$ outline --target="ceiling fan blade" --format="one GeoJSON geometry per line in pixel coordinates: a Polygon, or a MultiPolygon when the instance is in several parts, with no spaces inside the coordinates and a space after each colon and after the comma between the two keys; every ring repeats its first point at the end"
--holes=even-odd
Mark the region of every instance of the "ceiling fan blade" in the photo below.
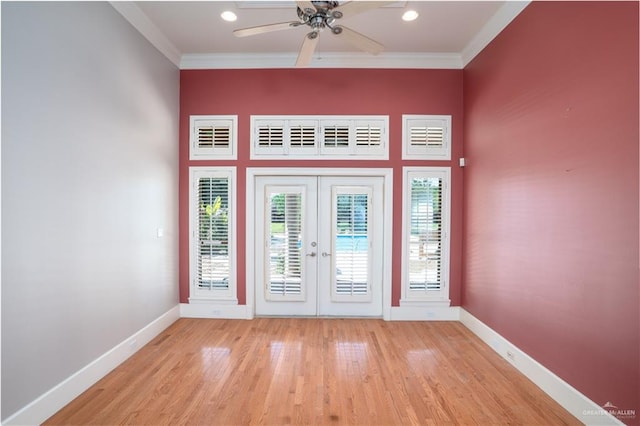
{"type": "Polygon", "coordinates": [[[342,31],[333,33],[338,35],[338,36],[354,46],[362,50],[372,54],[376,55],[384,50],[384,46],[376,41],[361,34],[347,27],[341,26],[337,26],[333,28],[340,28],[342,31]]]}
{"type": "Polygon", "coordinates": [[[234,30],[233,33],[236,37],[242,37],[265,33],[276,31],[284,30],[294,28],[301,25],[303,23],[296,21],[290,21],[292,22],[287,22],[270,24],[234,30]]]}
{"type": "Polygon", "coordinates": [[[310,10],[315,12],[317,10],[311,1],[297,0],[296,1],[296,3],[299,8],[303,11],[307,10],[305,9],[310,9],[310,10]]]}
{"type": "Polygon", "coordinates": [[[319,40],[319,32],[311,32],[306,35],[303,42],[296,63],[296,67],[305,67],[310,63],[314,53],[317,44],[319,40]]]}
{"type": "Polygon", "coordinates": [[[342,13],[341,18],[347,18],[366,11],[373,9],[379,8],[385,6],[389,4],[396,3],[396,1],[352,1],[336,7],[332,9],[333,13],[338,12],[342,13]]]}

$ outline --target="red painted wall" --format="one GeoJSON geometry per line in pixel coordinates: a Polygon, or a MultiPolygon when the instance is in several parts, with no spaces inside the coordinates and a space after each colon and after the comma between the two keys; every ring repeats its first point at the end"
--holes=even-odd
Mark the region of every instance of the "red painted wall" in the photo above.
{"type": "Polygon", "coordinates": [[[300,69],[263,70],[181,70],[180,141],[180,301],[187,304],[189,289],[188,274],[188,167],[199,165],[237,165],[238,185],[238,298],[241,305],[246,302],[245,251],[245,171],[247,167],[267,166],[280,167],[394,167],[394,178],[392,303],[396,307],[400,299],[402,167],[414,165],[452,166],[452,209],[450,294],[453,305],[460,305],[462,234],[462,170],[456,164],[462,153],[462,70],[300,69]],[[250,119],[251,115],[282,115],[287,114],[310,115],[389,115],[390,135],[390,159],[385,161],[258,161],[249,159],[250,119]],[[402,114],[452,114],[452,161],[421,162],[401,160],[402,114]],[[189,115],[238,114],[238,161],[225,162],[190,161],[188,151],[189,115]]]}
{"type": "Polygon", "coordinates": [[[621,409],[634,409],[640,417],[639,394],[639,213],[638,2],[533,2],[464,70],[464,151],[469,165],[464,169],[464,263],[462,298],[463,307],[598,404],[612,403],[621,409]]]}

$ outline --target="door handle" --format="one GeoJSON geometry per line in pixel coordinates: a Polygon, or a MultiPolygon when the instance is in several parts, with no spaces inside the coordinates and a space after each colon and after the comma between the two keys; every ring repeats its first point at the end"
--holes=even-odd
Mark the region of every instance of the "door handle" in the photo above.
{"type": "Polygon", "coordinates": [[[310,254],[305,254],[307,255],[305,256],[314,257],[316,256],[316,252],[311,252],[310,254]]]}
{"type": "Polygon", "coordinates": [[[331,253],[322,252],[322,256],[325,257],[331,256],[331,253]]]}

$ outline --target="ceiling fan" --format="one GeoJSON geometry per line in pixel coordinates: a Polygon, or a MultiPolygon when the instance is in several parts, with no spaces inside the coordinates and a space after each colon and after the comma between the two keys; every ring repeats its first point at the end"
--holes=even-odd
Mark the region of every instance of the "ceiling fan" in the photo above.
{"type": "Polygon", "coordinates": [[[383,45],[349,28],[339,24],[341,20],[369,10],[381,7],[396,1],[351,1],[340,5],[338,1],[307,1],[297,0],[297,14],[300,21],[294,21],[270,24],[247,28],[234,30],[233,34],[237,37],[242,37],[306,26],[310,27],[311,31],[306,34],[297,58],[296,67],[303,67],[309,65],[319,39],[320,32],[327,28],[335,35],[343,39],[357,48],[375,55],[385,50],[383,45]]]}

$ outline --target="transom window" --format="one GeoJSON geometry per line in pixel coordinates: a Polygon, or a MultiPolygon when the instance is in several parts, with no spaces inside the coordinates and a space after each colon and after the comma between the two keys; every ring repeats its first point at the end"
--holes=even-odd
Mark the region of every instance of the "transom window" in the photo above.
{"type": "Polygon", "coordinates": [[[451,160],[451,116],[441,115],[403,115],[403,159],[442,160],[451,160]]]}
{"type": "Polygon", "coordinates": [[[217,116],[191,115],[190,120],[190,160],[212,160],[237,159],[237,116],[233,115],[225,116],[217,116]]]}
{"type": "Polygon", "coordinates": [[[251,159],[315,159],[319,158],[348,159],[362,158],[367,159],[388,159],[388,116],[251,116],[251,159]]]}

